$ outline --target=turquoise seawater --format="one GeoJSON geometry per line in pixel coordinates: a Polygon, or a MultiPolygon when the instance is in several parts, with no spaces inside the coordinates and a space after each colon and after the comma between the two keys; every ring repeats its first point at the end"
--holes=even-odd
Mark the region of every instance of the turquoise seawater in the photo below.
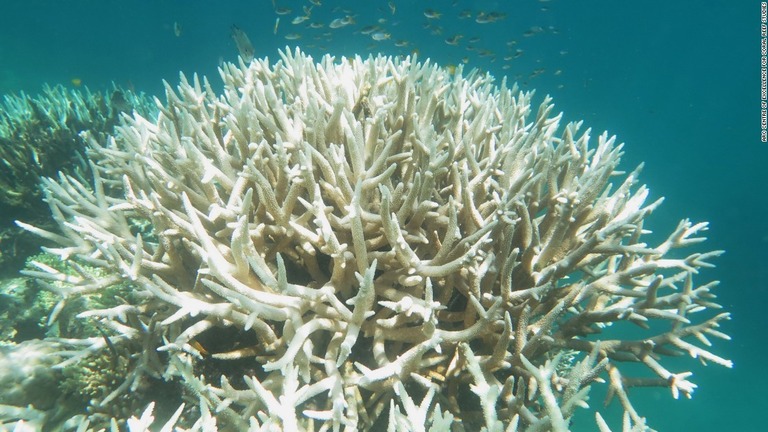
{"type": "MultiPolygon", "coordinates": [[[[662,431],[759,431],[768,405],[768,214],[768,144],[760,142],[760,2],[752,0],[666,1],[621,2],[608,0],[408,1],[325,1],[311,9],[309,20],[293,24],[309,1],[274,0],[277,7],[292,9],[290,13],[276,15],[272,0],[226,1],[166,0],[145,1],[85,0],[61,1],[5,0],[0,8],[0,95],[17,92],[38,93],[44,83],[105,89],[112,83],[164,98],[162,80],[176,84],[179,72],[204,74],[217,86],[219,62],[236,60],[238,52],[229,32],[234,24],[250,36],[257,57],[278,58],[277,49],[298,46],[317,58],[326,53],[338,56],[413,53],[442,65],[476,67],[537,91],[537,102],[549,93],[567,121],[583,119],[595,136],[605,130],[626,144],[623,167],[628,170],[645,161],[641,180],[651,188],[651,198],[666,197],[664,204],[650,219],[650,228],[662,236],[684,218],[710,222],[708,248],[728,251],[700,277],[722,281],[715,293],[734,318],[722,328],[734,339],[729,342],[717,340],[713,352],[735,361],[731,370],[714,365],[703,367],[694,359],[675,363],[679,371],[692,370],[698,387],[691,400],[672,400],[668,390],[635,388],[630,393],[637,409],[648,418],[651,426],[662,431]],[[330,29],[332,21],[352,16],[354,24],[330,29]]],[[[582,410],[572,427],[580,431],[595,430],[593,417],[582,410]]],[[[615,400],[607,410],[611,426],[619,424],[619,407],[615,400]]],[[[601,408],[603,396],[595,390],[589,403],[601,408]]]]}

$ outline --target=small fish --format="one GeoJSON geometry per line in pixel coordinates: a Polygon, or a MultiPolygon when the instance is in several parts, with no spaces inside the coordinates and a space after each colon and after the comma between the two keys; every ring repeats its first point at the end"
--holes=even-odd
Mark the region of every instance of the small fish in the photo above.
{"type": "Polygon", "coordinates": [[[280,7],[275,9],[275,13],[278,15],[286,15],[291,13],[293,9],[280,7]]]}
{"type": "Polygon", "coordinates": [[[406,40],[398,40],[395,42],[395,46],[398,47],[406,47],[410,45],[410,42],[406,40]]]}
{"type": "Polygon", "coordinates": [[[80,87],[82,84],[82,79],[77,77],[75,77],[70,80],[71,84],[75,87],[80,87]]]}
{"type": "Polygon", "coordinates": [[[473,12],[471,10],[467,9],[463,10],[459,13],[459,18],[462,19],[467,19],[472,17],[473,16],[473,12]]]}
{"type": "Polygon", "coordinates": [[[432,9],[426,9],[424,12],[424,16],[429,19],[439,19],[442,15],[442,13],[434,10],[432,9]]]}
{"type": "Polygon", "coordinates": [[[180,23],[176,22],[174,22],[173,27],[174,36],[179,37],[182,35],[182,27],[180,23]]]}
{"type": "Polygon", "coordinates": [[[487,16],[485,12],[479,12],[476,18],[475,17],[475,22],[479,24],[483,24],[490,23],[491,21],[487,16]]]}
{"type": "Polygon", "coordinates": [[[296,40],[301,38],[301,35],[296,33],[290,33],[285,35],[285,39],[290,40],[296,40]]]}
{"type": "Polygon", "coordinates": [[[350,15],[346,15],[345,17],[341,18],[337,18],[331,21],[329,25],[330,28],[334,29],[344,27],[355,23],[354,17],[350,15]]]}
{"type": "Polygon", "coordinates": [[[199,342],[195,340],[190,340],[189,345],[199,352],[201,356],[205,358],[210,356],[210,354],[199,342]]]}
{"type": "Polygon", "coordinates": [[[524,38],[525,37],[530,37],[537,34],[544,32],[543,28],[539,26],[533,26],[523,33],[524,38]]]}
{"type": "Polygon", "coordinates": [[[360,30],[361,33],[367,35],[377,31],[380,31],[381,29],[379,26],[375,25],[368,25],[370,26],[366,26],[361,29],[360,30]]]}
{"type": "Polygon", "coordinates": [[[119,357],[116,348],[113,343],[106,334],[97,323],[96,328],[103,338],[112,355],[112,366],[114,369],[117,365],[117,362],[119,357]]]}
{"type": "Polygon", "coordinates": [[[444,40],[446,44],[455,46],[459,44],[460,40],[464,37],[462,36],[464,35],[458,34],[444,40]]]}
{"type": "Polygon", "coordinates": [[[392,15],[394,15],[396,11],[396,6],[394,2],[393,1],[389,1],[388,4],[388,6],[390,10],[392,15]]]}
{"type": "Polygon", "coordinates": [[[273,30],[273,34],[277,35],[278,28],[280,21],[280,17],[278,16],[275,21],[274,27],[273,30]]]}
{"type": "Polygon", "coordinates": [[[494,11],[488,12],[484,12],[480,11],[475,20],[477,23],[482,24],[493,23],[506,18],[507,15],[504,13],[494,11]]]}
{"type": "Polygon", "coordinates": [[[127,100],[124,92],[120,90],[116,90],[111,93],[109,102],[112,108],[113,112],[128,112],[132,111],[132,107],[131,103],[127,100]]]}
{"type": "Polygon", "coordinates": [[[296,25],[301,23],[309,19],[310,17],[307,15],[301,15],[293,18],[292,23],[292,24],[296,25]]]}
{"type": "Polygon", "coordinates": [[[329,27],[333,29],[340,28],[346,25],[341,18],[338,18],[334,19],[330,22],[329,27]]]}
{"type": "Polygon", "coordinates": [[[481,57],[490,57],[495,55],[493,51],[485,49],[478,51],[478,56],[481,57]]]}
{"type": "Polygon", "coordinates": [[[391,35],[390,33],[386,32],[376,32],[371,34],[371,38],[377,41],[381,41],[390,39],[391,35]]]}
{"type": "Polygon", "coordinates": [[[487,14],[487,17],[493,22],[494,22],[505,19],[508,15],[505,13],[494,11],[492,11],[487,14]]]}
{"type": "Polygon", "coordinates": [[[42,165],[40,161],[40,158],[36,149],[32,148],[31,150],[33,159],[34,162],[37,167],[42,167],[42,165]]]}
{"type": "Polygon", "coordinates": [[[322,6],[322,4],[320,0],[309,0],[310,2],[311,3],[316,6],[322,6]]]}
{"type": "Polygon", "coordinates": [[[231,28],[231,38],[235,41],[239,54],[242,58],[244,62],[248,63],[252,61],[254,57],[255,50],[246,33],[234,24],[231,28]]]}

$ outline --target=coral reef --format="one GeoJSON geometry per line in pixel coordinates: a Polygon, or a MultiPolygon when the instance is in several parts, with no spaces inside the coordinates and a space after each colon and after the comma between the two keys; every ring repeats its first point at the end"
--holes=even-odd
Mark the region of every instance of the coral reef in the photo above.
{"type": "MultiPolygon", "coordinates": [[[[563,124],[547,97],[534,112],[531,93],[495,84],[490,76],[457,68],[454,73],[411,58],[322,58],[318,64],[298,50],[272,65],[265,59],[221,67],[224,91],[218,96],[206,81],[183,79],[176,90],[167,84],[167,101],[154,121],[135,114],[108,141],[90,137],[93,186],[69,175],[46,180],[44,190],[59,229],[47,230],[19,223],[28,230],[58,245],[46,250],[65,259],[74,271],[64,272],[42,264],[27,272],[61,297],[51,319],[69,303],[102,293],[112,285],[128,282],[137,291],[114,306],[90,309],[77,315],[106,329],[104,336],[59,340],[68,356],[61,367],[113,350],[126,371],[109,394],[92,393],[92,410],[112,404],[151,381],[179,382],[185,404],[161,422],[189,430],[411,430],[566,431],[577,407],[585,408],[592,385],[605,385],[625,411],[625,430],[647,430],[646,419],[633,408],[627,390],[636,386],[665,386],[675,398],[695,391],[690,372],[670,370],[662,364],[665,357],[682,354],[728,367],[732,364],[709,350],[709,337],[729,338],[716,328],[729,314],[715,314],[714,282],[698,284],[693,277],[721,252],[683,252],[700,241],[707,224],[682,221],[663,241],[649,246],[643,222],[662,200],[646,204],[649,189],[636,185],[639,169],[623,175],[617,169],[622,148],[604,133],[590,146],[590,133],[578,123],[563,124]],[[98,278],[80,268],[85,265],[103,270],[98,278]],[[640,338],[621,337],[632,326],[640,338]]],[[[152,406],[126,424],[139,431],[153,422],[152,406]]],[[[594,414],[600,431],[610,430],[599,413],[594,414]]]]}
{"type": "Polygon", "coordinates": [[[4,365],[0,370],[0,385],[3,390],[0,394],[0,404],[25,406],[33,402],[37,410],[49,410],[54,407],[56,400],[56,393],[50,393],[50,389],[55,388],[58,372],[51,368],[61,359],[55,354],[62,349],[57,344],[38,340],[32,340],[16,345],[0,344],[0,364],[4,365]],[[15,367],[6,367],[13,364],[15,367]]]}
{"type": "MultiPolygon", "coordinates": [[[[92,400],[99,400],[119,387],[126,369],[130,368],[130,353],[117,351],[117,347],[106,342],[109,330],[101,326],[98,320],[83,319],[78,316],[92,310],[108,308],[129,302],[140,302],[134,295],[139,292],[128,283],[113,284],[94,294],[73,299],[56,310],[56,320],[49,320],[48,316],[61,298],[49,290],[53,286],[66,289],[70,284],[63,280],[49,282],[48,289],[42,289],[35,278],[19,277],[0,281],[0,389],[0,432],[8,419],[2,409],[13,419],[26,418],[29,430],[56,430],[72,418],[87,411],[91,424],[107,424],[112,417],[125,418],[138,411],[154,399],[161,398],[178,406],[179,398],[166,394],[173,384],[147,382],[143,388],[121,396],[115,404],[98,407],[92,405],[92,400]],[[89,345],[97,339],[103,340],[107,348],[84,356],[76,347],[89,345]],[[150,394],[143,391],[151,388],[150,394]],[[21,409],[29,404],[30,409],[21,409]]],[[[44,266],[68,276],[85,274],[94,280],[105,276],[104,269],[83,264],[71,267],[52,254],[42,253],[28,259],[38,268],[44,266]]],[[[141,348],[123,343],[121,350],[136,350],[141,348]]]]}
{"type": "Polygon", "coordinates": [[[3,210],[0,214],[0,266],[4,269],[13,267],[16,271],[27,256],[40,245],[31,245],[28,237],[21,237],[12,221],[19,218],[27,220],[43,216],[34,222],[40,224],[46,223],[47,207],[41,200],[40,177],[55,176],[60,172],[83,178],[90,178],[90,169],[87,162],[85,141],[79,134],[86,129],[102,140],[112,133],[122,113],[131,113],[134,109],[146,116],[150,116],[157,111],[152,101],[144,96],[115,86],[107,93],[74,90],[59,86],[45,86],[41,95],[33,97],[23,93],[19,95],[6,95],[0,107],[0,206],[3,210]]]}
{"type": "Polygon", "coordinates": [[[21,277],[0,279],[0,342],[9,342],[16,343],[45,337],[48,329],[46,316],[58,300],[54,294],[35,287],[27,278],[21,277]]]}

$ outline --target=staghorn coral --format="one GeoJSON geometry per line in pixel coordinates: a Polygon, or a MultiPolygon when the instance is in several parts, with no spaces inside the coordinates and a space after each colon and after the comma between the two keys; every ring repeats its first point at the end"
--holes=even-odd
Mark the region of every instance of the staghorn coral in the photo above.
{"type": "Polygon", "coordinates": [[[0,113],[0,152],[3,169],[0,173],[0,204],[7,207],[28,208],[35,205],[35,197],[39,197],[39,178],[43,176],[53,176],[62,170],[69,174],[87,174],[88,168],[85,155],[85,142],[78,136],[81,131],[88,130],[102,138],[112,133],[119,120],[121,113],[130,113],[134,108],[147,117],[156,111],[146,96],[116,87],[106,94],[95,92],[67,89],[62,86],[44,86],[42,94],[32,97],[23,93],[19,95],[6,95],[0,113]]]}
{"type": "MultiPolygon", "coordinates": [[[[272,66],[266,60],[223,66],[224,92],[217,96],[207,81],[184,79],[176,90],[167,85],[167,100],[155,122],[135,114],[109,141],[91,139],[94,180],[92,189],[69,175],[45,182],[46,197],[59,228],[56,232],[20,225],[60,246],[48,250],[77,267],[80,262],[106,270],[102,278],[63,272],[42,265],[27,275],[59,282],[48,287],[62,297],[53,315],[67,303],[127,280],[139,291],[131,302],[79,314],[99,321],[114,336],[69,341],[73,346],[66,364],[113,347],[131,360],[122,385],[92,404],[103,407],[151,377],[183,383],[186,403],[166,423],[194,430],[371,430],[567,430],[576,407],[585,407],[590,386],[605,383],[625,410],[625,429],[646,430],[645,418],[633,408],[626,389],[636,386],[662,386],[689,398],[695,387],[688,372],[674,372],[661,365],[665,356],[682,354],[729,367],[731,363],[709,351],[709,337],[728,338],[716,328],[729,314],[695,316],[718,308],[711,290],[717,283],[695,284],[693,276],[721,252],[684,253],[681,249],[700,242],[707,224],[683,221],[657,245],[645,244],[644,220],[662,201],[645,204],[649,191],[636,185],[639,168],[612,184],[622,150],[605,133],[590,147],[590,130],[580,133],[581,123],[562,124],[547,97],[533,113],[530,93],[495,85],[490,76],[458,69],[452,74],[432,64],[385,57],[314,61],[297,50],[272,66]],[[641,339],[622,339],[620,329],[634,324],[644,333],[641,339]],[[625,362],[644,366],[645,374],[625,377],[625,362]]],[[[151,407],[127,426],[140,431],[152,422],[151,407]]],[[[605,420],[596,412],[597,427],[608,430],[605,420]]]]}
{"type": "Polygon", "coordinates": [[[0,206],[3,210],[0,214],[0,262],[3,268],[13,268],[15,272],[39,246],[35,239],[24,236],[13,223],[14,219],[34,220],[37,225],[50,223],[46,204],[41,200],[40,177],[55,176],[59,171],[82,178],[90,178],[85,141],[79,134],[86,129],[103,140],[113,132],[122,113],[131,113],[134,109],[145,116],[152,116],[157,110],[147,97],[115,86],[106,93],[69,89],[59,86],[44,86],[42,93],[34,97],[23,93],[19,95],[6,95],[0,107],[0,206]]]}
{"type": "MultiPolygon", "coordinates": [[[[173,384],[146,382],[140,390],[151,389],[152,393],[148,395],[138,389],[123,395],[112,404],[96,407],[91,404],[92,400],[99,401],[122,384],[125,370],[132,368],[130,352],[142,348],[124,343],[117,347],[106,343],[108,330],[97,320],[87,319],[88,311],[113,307],[129,302],[139,302],[134,296],[138,291],[128,283],[113,284],[94,294],[73,299],[55,311],[56,321],[49,320],[48,315],[60,299],[54,292],[42,289],[33,278],[18,277],[0,283],[0,389],[0,432],[7,420],[22,418],[29,420],[30,430],[59,430],[62,422],[87,410],[91,425],[107,424],[111,417],[126,418],[154,399],[162,398],[178,406],[179,400],[168,393],[173,384]],[[74,346],[88,346],[99,338],[108,346],[103,350],[81,352],[74,346]],[[3,406],[9,407],[20,405],[3,413],[3,406]],[[20,408],[29,404],[35,407],[30,410],[20,408]]],[[[55,255],[41,253],[30,258],[37,268],[46,267],[65,276],[87,275],[91,280],[105,276],[105,269],[81,264],[72,267],[55,255]]],[[[46,284],[63,290],[72,287],[64,279],[46,284]]]]}

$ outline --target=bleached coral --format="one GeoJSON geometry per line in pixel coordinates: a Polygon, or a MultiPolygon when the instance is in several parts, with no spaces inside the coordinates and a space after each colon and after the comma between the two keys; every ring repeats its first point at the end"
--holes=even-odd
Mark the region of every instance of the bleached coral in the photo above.
{"type": "Polygon", "coordinates": [[[60,171],[83,178],[90,178],[85,141],[79,134],[86,129],[102,139],[113,133],[121,115],[136,110],[147,117],[156,111],[146,96],[114,86],[107,92],[92,92],[87,89],[68,89],[58,85],[51,87],[45,85],[41,94],[33,96],[22,93],[18,95],[5,95],[0,103],[0,216],[0,264],[3,268],[16,270],[22,267],[25,258],[39,248],[38,239],[19,229],[12,222],[17,219],[32,220],[39,225],[50,223],[46,205],[41,199],[40,176],[54,176],[60,171]]]}
{"type": "MultiPolygon", "coordinates": [[[[140,292],[139,301],[82,314],[110,329],[109,346],[136,346],[124,384],[95,404],[113,403],[148,377],[182,381],[188,408],[177,414],[179,424],[197,431],[218,425],[222,430],[362,430],[389,425],[390,430],[567,430],[576,407],[585,407],[590,386],[604,381],[628,414],[626,425],[646,423],[627,398],[628,387],[653,384],[689,398],[695,386],[687,373],[668,370],[660,362],[664,356],[681,353],[729,367],[732,363],[708,351],[709,337],[728,338],[716,329],[727,313],[696,319],[695,313],[719,308],[711,291],[716,283],[694,284],[693,276],[721,252],[682,254],[678,249],[701,242],[707,224],[684,221],[659,245],[646,245],[643,221],[661,202],[645,203],[649,189],[636,185],[639,169],[623,176],[616,170],[622,148],[604,133],[589,147],[590,134],[577,123],[562,125],[547,97],[533,113],[530,93],[495,85],[489,75],[448,70],[409,58],[322,58],[318,64],[298,50],[271,66],[267,60],[223,65],[224,92],[219,96],[206,81],[183,79],[176,91],[167,85],[167,100],[155,122],[136,115],[108,142],[92,140],[93,188],[67,176],[45,182],[46,196],[60,229],[57,233],[24,226],[59,245],[49,250],[74,263],[82,262],[108,270],[107,278],[66,275],[44,268],[30,276],[68,282],[50,286],[66,302],[128,279],[140,292]],[[633,323],[646,331],[642,339],[622,340],[611,324],[633,323]],[[626,362],[645,364],[647,375],[629,378],[620,371],[626,362]]],[[[108,349],[104,340],[97,340],[82,353],[108,349]]],[[[598,413],[599,428],[608,428],[598,413]]]]}
{"type": "Polygon", "coordinates": [[[33,207],[39,200],[32,199],[40,193],[37,188],[39,176],[54,176],[61,170],[71,174],[87,172],[88,168],[85,158],[86,145],[79,135],[82,130],[89,130],[103,138],[112,133],[119,120],[121,114],[137,110],[146,116],[154,112],[147,98],[141,94],[115,87],[106,93],[67,89],[62,86],[45,86],[42,93],[34,97],[23,93],[19,95],[6,95],[0,107],[0,152],[3,168],[0,172],[0,202],[11,209],[33,207]]]}

